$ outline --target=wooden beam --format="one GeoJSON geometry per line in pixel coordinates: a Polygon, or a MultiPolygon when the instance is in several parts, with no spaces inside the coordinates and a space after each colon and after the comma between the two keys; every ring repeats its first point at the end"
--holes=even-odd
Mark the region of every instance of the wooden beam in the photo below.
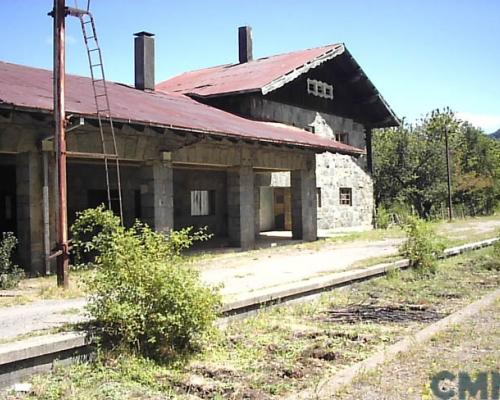
{"type": "Polygon", "coordinates": [[[358,102],[358,104],[363,105],[370,105],[375,103],[379,100],[379,96],[380,95],[376,94],[362,99],[358,102]]]}
{"type": "Polygon", "coordinates": [[[359,71],[345,81],[347,82],[345,83],[352,84],[356,83],[360,81],[364,78],[366,78],[366,74],[365,76],[361,71],[359,71]]]}

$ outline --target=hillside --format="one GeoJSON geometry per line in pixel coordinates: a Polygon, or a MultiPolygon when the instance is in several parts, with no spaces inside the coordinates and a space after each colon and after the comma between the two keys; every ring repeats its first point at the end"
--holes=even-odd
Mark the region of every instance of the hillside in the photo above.
{"type": "Polygon", "coordinates": [[[496,139],[499,140],[500,140],[500,129],[496,130],[498,131],[493,132],[490,136],[491,136],[496,139]]]}

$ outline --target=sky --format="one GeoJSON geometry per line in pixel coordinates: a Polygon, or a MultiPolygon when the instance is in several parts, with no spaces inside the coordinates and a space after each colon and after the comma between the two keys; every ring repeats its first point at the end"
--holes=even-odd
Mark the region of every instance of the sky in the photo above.
{"type": "MultiPolygon", "coordinates": [[[[90,9],[94,16],[102,51],[107,79],[132,84],[133,80],[133,33],[144,30],[156,34],[156,82],[162,81],[185,71],[238,61],[237,26],[248,25],[252,26],[254,58],[336,43],[342,41],[399,117],[412,122],[434,109],[449,107],[459,116],[490,133],[500,128],[500,0],[209,0],[91,0],[90,9]]],[[[0,61],[52,69],[52,18],[46,15],[52,8],[53,0],[0,0],[0,61]]],[[[67,18],[67,73],[89,76],[89,69],[78,19],[67,18]]],[[[86,7],[87,0],[79,0],[77,6],[86,7]]],[[[75,6],[75,0],[67,0],[67,6],[75,6]]]]}

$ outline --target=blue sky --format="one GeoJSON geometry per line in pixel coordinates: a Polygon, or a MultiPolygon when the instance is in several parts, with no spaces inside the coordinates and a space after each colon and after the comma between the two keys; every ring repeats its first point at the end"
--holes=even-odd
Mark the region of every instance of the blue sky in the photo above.
{"type": "MultiPolygon", "coordinates": [[[[133,82],[133,32],[144,30],[156,33],[156,78],[158,82],[185,71],[225,63],[237,61],[237,26],[251,25],[253,29],[254,56],[259,57],[339,42],[344,43],[398,115],[412,121],[432,109],[449,106],[461,116],[490,132],[500,128],[500,0],[494,0],[275,0],[232,1],[220,0],[202,1],[186,0],[91,0],[91,9],[96,21],[108,79],[128,83],[133,82]]],[[[0,0],[0,60],[52,69],[52,19],[46,14],[52,7],[52,0],[0,0]]],[[[67,22],[67,73],[89,75],[78,21],[71,18],[67,22]]],[[[74,0],[67,0],[67,5],[74,6],[74,0]]],[[[87,0],[79,0],[79,5],[84,6],[87,0]]]]}

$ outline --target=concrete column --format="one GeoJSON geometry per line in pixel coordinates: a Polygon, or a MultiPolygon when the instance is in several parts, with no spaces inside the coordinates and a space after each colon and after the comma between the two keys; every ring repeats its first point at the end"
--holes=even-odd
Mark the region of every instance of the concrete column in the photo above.
{"type": "Polygon", "coordinates": [[[316,179],[315,160],[314,155],[307,161],[307,166],[303,169],[291,171],[291,178],[292,216],[292,237],[295,239],[301,239],[305,241],[313,241],[317,239],[317,216],[316,179]]]}
{"type": "Polygon", "coordinates": [[[260,232],[260,186],[256,184],[254,179],[254,223],[255,227],[254,230],[256,240],[259,236],[260,232]]]}
{"type": "Polygon", "coordinates": [[[173,190],[173,171],[171,161],[156,161],[149,165],[142,167],[141,172],[142,177],[141,192],[141,206],[142,220],[157,231],[167,232],[173,229],[174,223],[173,190]]]}
{"type": "Polygon", "coordinates": [[[35,152],[22,153],[17,155],[16,164],[17,204],[17,222],[18,232],[20,264],[30,275],[40,275],[44,273],[44,245],[43,222],[43,184],[42,157],[41,153],[35,152]]]}
{"type": "Polygon", "coordinates": [[[254,173],[251,166],[239,166],[228,170],[227,175],[227,186],[228,226],[228,232],[229,240],[231,245],[240,247],[244,250],[254,249],[255,245],[255,204],[254,181],[254,173]]]}

